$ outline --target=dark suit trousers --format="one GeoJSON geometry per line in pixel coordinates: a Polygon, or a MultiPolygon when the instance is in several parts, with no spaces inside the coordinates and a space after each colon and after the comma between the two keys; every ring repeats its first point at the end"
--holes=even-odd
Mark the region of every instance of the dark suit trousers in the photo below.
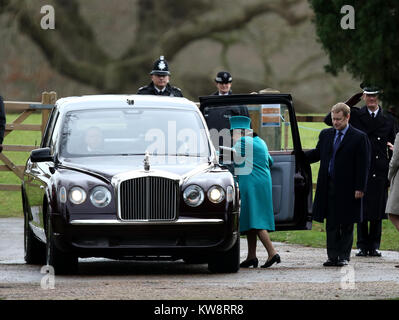
{"type": "Polygon", "coordinates": [[[330,179],[328,190],[328,211],[326,221],[327,250],[327,255],[330,260],[350,260],[350,255],[353,242],[353,234],[354,224],[342,224],[337,221],[335,211],[334,204],[334,183],[330,179]]]}
{"type": "Polygon", "coordinates": [[[357,224],[357,248],[362,249],[368,251],[376,249],[379,249],[381,240],[382,232],[382,220],[374,220],[370,222],[366,221],[357,224]]]}

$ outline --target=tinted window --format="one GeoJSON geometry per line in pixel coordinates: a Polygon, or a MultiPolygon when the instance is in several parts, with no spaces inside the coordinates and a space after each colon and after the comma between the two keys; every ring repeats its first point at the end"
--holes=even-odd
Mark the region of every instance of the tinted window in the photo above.
{"type": "Polygon", "coordinates": [[[50,146],[51,138],[54,128],[56,122],[58,118],[59,113],[57,109],[53,109],[53,110],[48,121],[46,130],[43,139],[41,147],[48,147],[50,146]]]}
{"type": "Polygon", "coordinates": [[[287,105],[281,104],[246,104],[248,105],[219,106],[205,108],[204,114],[210,129],[211,139],[215,146],[222,145],[231,147],[231,140],[229,118],[232,116],[249,114],[252,129],[266,142],[270,151],[289,151],[293,150],[292,127],[291,129],[289,114],[287,105]]]}
{"type": "Polygon", "coordinates": [[[198,113],[188,110],[158,109],[117,109],[85,110],[73,111],[66,114],[63,126],[60,152],[63,157],[107,155],[143,154],[147,151],[151,154],[165,155],[210,156],[209,146],[204,127],[198,113]]]}

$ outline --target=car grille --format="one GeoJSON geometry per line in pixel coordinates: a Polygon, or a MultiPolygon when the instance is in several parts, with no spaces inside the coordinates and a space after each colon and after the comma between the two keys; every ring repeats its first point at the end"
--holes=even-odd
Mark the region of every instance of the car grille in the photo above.
{"type": "Polygon", "coordinates": [[[122,220],[161,221],[175,220],[176,218],[178,205],[179,185],[178,181],[159,177],[141,177],[121,182],[119,196],[120,202],[120,216],[122,220]]]}

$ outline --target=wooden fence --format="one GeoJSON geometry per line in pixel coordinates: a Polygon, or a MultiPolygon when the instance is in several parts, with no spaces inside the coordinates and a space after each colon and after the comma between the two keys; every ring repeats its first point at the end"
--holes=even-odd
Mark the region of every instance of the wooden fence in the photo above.
{"type": "MultiPolygon", "coordinates": [[[[42,102],[21,102],[5,101],[5,107],[6,113],[20,113],[18,117],[11,123],[6,123],[5,137],[13,131],[40,131],[43,137],[43,135],[50,112],[58,98],[56,92],[42,92],[42,102]],[[42,115],[41,124],[22,124],[34,111],[40,111],[42,115]]],[[[4,153],[0,153],[0,172],[9,171],[13,172],[18,178],[22,179],[23,175],[24,165],[15,165],[4,153]]],[[[37,146],[17,145],[3,145],[3,151],[29,152],[38,147],[37,146]]],[[[296,117],[298,122],[323,122],[325,116],[304,116],[300,115],[296,117]]],[[[0,191],[20,191],[20,185],[0,184],[0,191]]],[[[288,141],[284,141],[285,148],[288,144],[288,141]]],[[[284,137],[288,137],[287,131],[284,137]]],[[[284,130],[288,130],[287,126],[284,130]]]]}
{"type": "MultiPolygon", "coordinates": [[[[16,113],[20,115],[11,123],[6,123],[5,137],[14,131],[40,131],[43,135],[45,128],[51,109],[52,109],[57,98],[57,94],[54,92],[42,92],[42,102],[25,102],[5,101],[5,109],[6,113],[16,113]],[[41,124],[36,125],[34,124],[22,124],[34,111],[40,111],[42,115],[41,124]]],[[[0,161],[3,165],[0,164],[0,172],[11,171],[22,180],[23,174],[24,166],[14,164],[4,153],[0,153],[0,161]]],[[[38,146],[16,145],[3,145],[3,151],[29,152],[38,146]]],[[[20,191],[20,185],[0,184],[0,191],[20,191]]]]}

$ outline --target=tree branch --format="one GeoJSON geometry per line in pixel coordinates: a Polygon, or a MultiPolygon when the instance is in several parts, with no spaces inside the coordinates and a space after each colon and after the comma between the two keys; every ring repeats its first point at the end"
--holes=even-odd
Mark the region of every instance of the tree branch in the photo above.
{"type": "Polygon", "coordinates": [[[105,63],[110,60],[108,56],[98,44],[92,28],[80,14],[79,5],[75,0],[54,0],[56,7],[56,31],[63,42],[67,42],[67,46],[68,50],[76,59],[99,63],[105,63]]]}
{"type": "MultiPolygon", "coordinates": [[[[100,89],[105,88],[105,68],[102,67],[102,64],[98,64],[99,59],[104,63],[104,58],[94,54],[91,50],[97,50],[94,41],[87,43],[87,48],[94,46],[87,53],[92,59],[88,62],[82,62],[81,59],[75,61],[70,59],[65,49],[74,50],[78,49],[72,43],[71,47],[63,48],[55,42],[51,33],[54,30],[42,30],[39,23],[33,18],[35,17],[30,11],[26,4],[22,1],[14,0],[12,2],[7,0],[0,0],[0,9],[6,10],[15,14],[19,25],[20,31],[28,36],[41,50],[46,57],[51,66],[56,70],[62,74],[70,77],[75,80],[88,84],[100,89]]],[[[58,27],[64,35],[68,29],[58,27]]],[[[90,40],[89,32],[83,38],[90,40]]],[[[56,28],[59,21],[64,19],[56,19],[56,28]]],[[[61,14],[57,15],[61,18],[61,14]]],[[[70,42],[73,43],[72,38],[70,42]]]]}
{"type": "Polygon", "coordinates": [[[104,72],[102,68],[88,63],[77,61],[71,61],[60,47],[50,40],[45,31],[40,28],[38,23],[32,19],[31,14],[22,8],[18,13],[19,19],[20,30],[27,35],[38,45],[52,67],[59,71],[60,73],[87,84],[92,85],[98,88],[104,88],[104,72]]]}
{"type": "Polygon", "coordinates": [[[204,38],[213,33],[230,31],[238,29],[242,27],[256,17],[266,13],[275,13],[285,20],[291,25],[299,24],[309,18],[308,14],[297,15],[289,10],[290,7],[299,3],[298,0],[287,1],[270,3],[263,1],[245,5],[239,8],[232,9],[231,14],[223,14],[224,18],[220,20],[220,16],[213,16],[211,17],[207,15],[198,17],[196,20],[168,30],[161,39],[161,47],[165,56],[171,58],[190,42],[204,38]]]}

